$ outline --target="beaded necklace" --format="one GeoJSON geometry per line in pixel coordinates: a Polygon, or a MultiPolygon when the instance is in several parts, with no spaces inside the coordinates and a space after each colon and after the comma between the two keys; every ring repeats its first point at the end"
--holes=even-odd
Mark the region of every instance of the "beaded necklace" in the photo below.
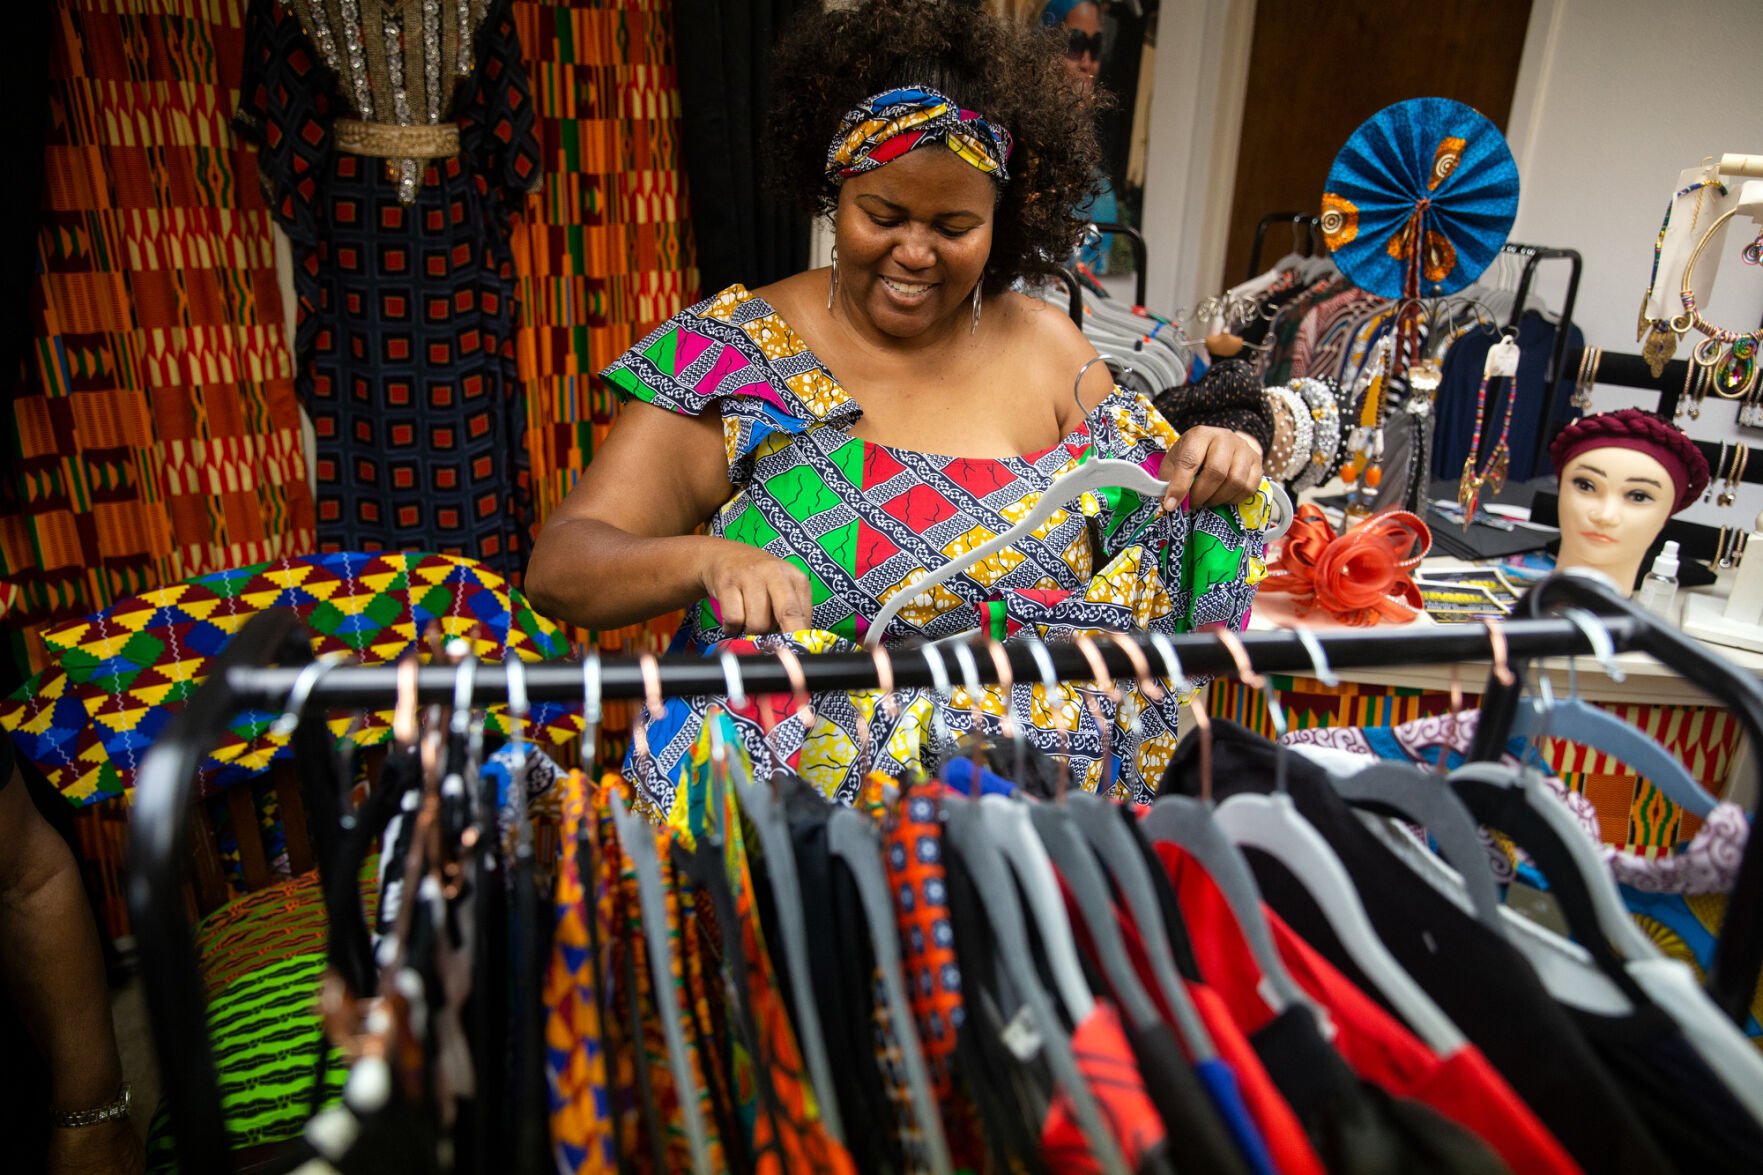
{"type": "Polygon", "coordinates": [[[1647,289],[1643,296],[1637,327],[1637,342],[1645,341],[1641,351],[1655,378],[1661,376],[1665,366],[1675,352],[1682,333],[1675,330],[1670,320],[1649,318],[1648,310],[1656,283],[1664,244],[1676,203],[1691,192],[1699,193],[1689,228],[1693,231],[1699,219],[1703,190],[1712,187],[1723,197],[1729,194],[1726,185],[1718,180],[1703,180],[1691,184],[1675,193],[1669,202],[1655,242],[1654,255],[1647,289]]]}
{"type": "Polygon", "coordinates": [[[1482,492],[1497,494],[1504,486],[1510,458],[1509,436],[1517,393],[1516,379],[1519,350],[1513,338],[1508,335],[1490,349],[1479,388],[1475,423],[1470,447],[1460,480],[1457,501],[1462,510],[1465,533],[1472,526],[1482,492]],[[1510,381],[1501,431],[1485,465],[1478,469],[1480,441],[1485,420],[1490,382],[1502,376],[1510,381]]]}

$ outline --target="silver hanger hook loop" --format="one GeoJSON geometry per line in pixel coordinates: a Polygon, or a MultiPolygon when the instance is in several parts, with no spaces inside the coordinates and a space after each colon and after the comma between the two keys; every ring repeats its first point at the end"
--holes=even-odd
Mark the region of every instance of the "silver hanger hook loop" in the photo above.
{"type": "Polygon", "coordinates": [[[725,649],[719,655],[719,663],[723,673],[728,700],[731,707],[744,708],[748,703],[739,659],[731,650],[725,649]]]}
{"type": "Polygon", "coordinates": [[[1295,624],[1292,630],[1310,658],[1314,675],[1323,685],[1332,688],[1340,684],[1339,678],[1333,671],[1327,658],[1326,653],[1315,633],[1303,624],[1295,624]]]}
{"type": "Polygon", "coordinates": [[[273,723],[270,734],[280,737],[289,736],[297,727],[312,693],[318,682],[341,662],[339,658],[329,657],[312,661],[301,667],[284,703],[282,713],[273,723]]]}
{"type": "Polygon", "coordinates": [[[584,652],[582,663],[583,691],[583,728],[580,762],[584,771],[591,770],[597,754],[597,743],[599,730],[602,720],[603,686],[599,652],[593,648],[584,652]]]}
{"type": "Polygon", "coordinates": [[[1593,656],[1613,682],[1625,681],[1625,672],[1617,665],[1614,641],[1607,628],[1600,624],[1595,616],[1583,608],[1571,607],[1563,610],[1562,615],[1577,627],[1585,635],[1593,650],[1593,656]]]}

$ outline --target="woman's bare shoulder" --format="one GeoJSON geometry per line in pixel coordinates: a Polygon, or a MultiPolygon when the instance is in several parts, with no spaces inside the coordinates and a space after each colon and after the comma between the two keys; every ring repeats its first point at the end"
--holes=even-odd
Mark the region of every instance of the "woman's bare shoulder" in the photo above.
{"type": "MultiPolygon", "coordinates": [[[[1004,328],[999,344],[1024,377],[1024,385],[1039,388],[1048,398],[1065,432],[1074,427],[1081,418],[1072,395],[1074,382],[1085,364],[1098,355],[1096,349],[1061,306],[1012,291],[1002,294],[998,301],[1004,328]]],[[[1085,374],[1081,392],[1086,408],[1092,408],[1112,391],[1112,378],[1104,365],[1096,364],[1085,374]]]]}

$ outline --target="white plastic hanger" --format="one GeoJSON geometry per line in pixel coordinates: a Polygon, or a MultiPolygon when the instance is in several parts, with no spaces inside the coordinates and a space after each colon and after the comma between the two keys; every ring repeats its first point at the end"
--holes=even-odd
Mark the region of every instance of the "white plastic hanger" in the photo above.
{"type": "MultiPolygon", "coordinates": [[[[1348,872],[1324,837],[1300,814],[1285,788],[1284,763],[1289,750],[1282,743],[1276,752],[1278,783],[1274,796],[1236,794],[1218,807],[1215,819],[1227,835],[1240,846],[1257,848],[1276,859],[1302,884],[1328,922],[1337,940],[1360,970],[1408,1026],[1439,1057],[1449,1057],[1467,1043],[1458,1028],[1395,959],[1376,934],[1348,872]]],[[[1285,733],[1285,717],[1269,681],[1261,674],[1238,674],[1254,678],[1267,696],[1269,715],[1278,736],[1285,733]]]]}
{"type": "MultiPolygon", "coordinates": [[[[1169,486],[1134,463],[1117,459],[1101,459],[1088,462],[1054,480],[1027,515],[1007,531],[899,589],[875,615],[864,643],[873,650],[899,612],[918,598],[1030,535],[1057,511],[1082,495],[1106,488],[1122,488],[1157,501],[1169,486]]],[[[1284,535],[1294,514],[1289,498],[1277,483],[1267,483],[1272,491],[1274,520],[1266,539],[1270,542],[1284,535]]]]}

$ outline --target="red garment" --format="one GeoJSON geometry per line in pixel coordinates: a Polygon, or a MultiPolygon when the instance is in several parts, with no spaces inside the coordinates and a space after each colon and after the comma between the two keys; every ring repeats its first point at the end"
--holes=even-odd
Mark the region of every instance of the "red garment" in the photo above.
{"type": "Polygon", "coordinates": [[[1205,983],[1187,983],[1188,993],[1223,1062],[1234,1072],[1244,1104],[1260,1130],[1275,1165],[1283,1175],[1324,1175],[1325,1169],[1298,1119],[1267,1073],[1244,1033],[1233,1020],[1225,1000],[1205,983]]]}
{"type": "MultiPolygon", "coordinates": [[[[1264,1069],[1259,1058],[1218,997],[1199,984],[1184,983],[1221,1061],[1235,1074],[1239,1094],[1276,1168],[1284,1175],[1324,1175],[1325,1169],[1300,1123],[1264,1069]]],[[[1118,904],[1112,908],[1127,957],[1162,1020],[1175,1030],[1174,1016],[1151,965],[1138,926],[1118,904]]],[[[1083,918],[1074,914],[1071,921],[1079,948],[1093,958],[1097,951],[1083,918]]],[[[1062,876],[1058,880],[1069,910],[1075,902],[1062,876]]],[[[1175,1036],[1191,1063],[1193,1050],[1177,1029],[1175,1036]]]]}
{"type": "MultiPolygon", "coordinates": [[[[1106,1128],[1116,1141],[1130,1170],[1139,1170],[1149,1152],[1167,1140],[1164,1124],[1147,1094],[1137,1063],[1112,1003],[1098,999],[1092,1011],[1075,1029],[1071,1044],[1080,1073],[1099,1106],[1106,1128]]],[[[1063,1089],[1055,1094],[1042,1130],[1042,1150],[1048,1171],[1058,1175],[1090,1175],[1101,1170],[1063,1089]]]]}
{"type": "MultiPolygon", "coordinates": [[[[1468,1045],[1441,1060],[1396,1019],[1355,986],[1264,906],[1278,951],[1293,979],[1326,1011],[1334,1029],[1332,1043],[1356,1074],[1392,1094],[1421,1102],[1480,1137],[1517,1175],[1561,1175],[1581,1170],[1476,1047],[1468,1045]]],[[[1274,1016],[1258,992],[1262,976],[1225,898],[1205,870],[1174,844],[1159,842],[1155,847],[1177,893],[1201,972],[1228,1004],[1230,1016],[1249,1034],[1263,1028],[1274,1016]]]]}

